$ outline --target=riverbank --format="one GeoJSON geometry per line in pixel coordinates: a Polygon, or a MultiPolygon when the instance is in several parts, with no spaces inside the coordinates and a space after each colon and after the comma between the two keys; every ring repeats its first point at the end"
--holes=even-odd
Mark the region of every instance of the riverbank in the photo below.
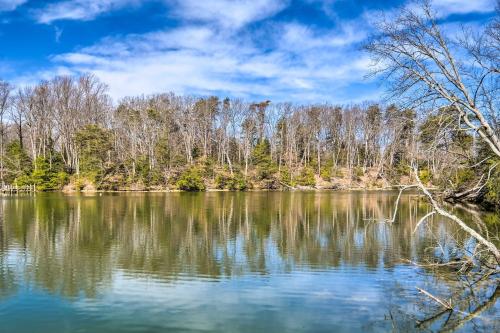
{"type": "MultiPolygon", "coordinates": [[[[203,191],[195,191],[198,192],[212,193],[223,192],[231,193],[238,192],[337,192],[376,191],[396,190],[397,186],[387,186],[389,187],[377,188],[363,188],[359,187],[345,188],[325,188],[303,187],[291,189],[284,188],[280,189],[253,189],[241,190],[219,189],[207,189],[203,191]]],[[[188,191],[177,189],[158,189],[136,190],[125,189],[121,190],[81,190],[79,191],[62,189],[64,190],[52,191],[49,192],[58,192],[70,194],[73,193],[90,193],[88,194],[97,193],[185,193],[196,192],[194,191],[188,191]]]]}
{"type": "Polygon", "coordinates": [[[336,177],[326,179],[317,175],[311,175],[306,183],[301,179],[287,179],[283,177],[273,176],[262,179],[253,174],[243,177],[218,174],[212,177],[205,177],[198,175],[190,175],[183,177],[176,177],[171,181],[161,185],[155,184],[148,184],[143,181],[138,181],[131,183],[113,183],[108,180],[105,184],[96,182],[84,177],[74,178],[67,184],[62,187],[61,191],[65,193],[85,192],[89,193],[100,192],[190,192],[207,191],[211,192],[224,191],[305,191],[370,190],[382,190],[393,189],[395,185],[410,184],[410,178],[405,176],[390,180],[380,175],[378,170],[368,169],[364,172],[352,173],[346,169],[338,172],[336,177]]]}

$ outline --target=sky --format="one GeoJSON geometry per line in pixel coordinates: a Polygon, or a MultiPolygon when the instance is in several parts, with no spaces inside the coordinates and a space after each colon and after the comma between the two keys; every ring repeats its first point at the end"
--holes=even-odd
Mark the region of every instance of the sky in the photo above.
{"type": "MultiPolygon", "coordinates": [[[[126,96],[167,92],[182,94],[242,98],[248,100],[269,100],[277,102],[321,103],[325,102],[342,104],[379,100],[384,90],[383,81],[368,76],[372,62],[361,46],[374,31],[372,24],[382,11],[389,13],[409,4],[407,0],[60,0],[0,0],[0,77],[18,86],[31,85],[58,75],[78,75],[91,72],[108,85],[110,94],[115,101],[126,96]]],[[[496,0],[433,0],[442,25],[455,29],[461,25],[484,26],[495,14],[496,0]]]]}

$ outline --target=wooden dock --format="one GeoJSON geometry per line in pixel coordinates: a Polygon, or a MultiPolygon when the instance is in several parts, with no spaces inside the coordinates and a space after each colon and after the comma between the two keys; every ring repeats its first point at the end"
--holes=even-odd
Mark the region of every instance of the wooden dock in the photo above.
{"type": "Polygon", "coordinates": [[[22,185],[24,186],[10,185],[5,184],[0,186],[0,192],[5,194],[10,193],[8,194],[21,193],[27,193],[36,192],[36,185],[32,184],[33,185],[22,185]]]}

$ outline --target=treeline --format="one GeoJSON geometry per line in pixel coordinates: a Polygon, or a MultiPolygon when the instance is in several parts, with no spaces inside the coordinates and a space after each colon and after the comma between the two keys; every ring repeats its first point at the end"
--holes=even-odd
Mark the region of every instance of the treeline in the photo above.
{"type": "Polygon", "coordinates": [[[14,88],[4,81],[0,85],[0,180],[4,183],[21,185],[34,182],[42,190],[59,189],[68,184],[78,189],[88,186],[103,190],[173,188],[188,190],[203,190],[208,187],[242,190],[253,188],[274,189],[299,186],[334,185],[336,179],[356,180],[370,174],[372,180],[387,179],[396,182],[408,175],[410,162],[416,158],[420,161],[424,179],[435,181],[454,170],[458,178],[468,177],[456,168],[462,160],[478,159],[478,150],[474,138],[462,131],[450,131],[452,119],[437,111],[421,120],[414,110],[368,103],[352,106],[276,104],[269,101],[250,103],[237,99],[210,97],[179,96],[172,93],[123,98],[115,107],[107,93],[106,86],[91,74],[80,77],[58,77],[31,87],[14,88]]]}

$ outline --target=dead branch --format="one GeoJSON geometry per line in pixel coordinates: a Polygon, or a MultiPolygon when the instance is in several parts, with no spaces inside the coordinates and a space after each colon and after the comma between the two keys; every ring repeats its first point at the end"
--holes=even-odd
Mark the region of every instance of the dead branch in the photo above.
{"type": "Polygon", "coordinates": [[[420,288],[416,287],[417,290],[430,298],[445,308],[449,310],[453,310],[453,308],[449,302],[442,300],[428,292],[420,288]]]}
{"type": "Polygon", "coordinates": [[[470,261],[456,261],[444,263],[440,263],[420,264],[407,259],[401,259],[405,262],[407,262],[418,267],[426,268],[439,267],[445,267],[468,263],[470,261]]]}
{"type": "Polygon", "coordinates": [[[279,181],[280,184],[285,187],[291,190],[297,190],[297,188],[289,185],[281,181],[279,181]]]}
{"type": "Polygon", "coordinates": [[[473,311],[468,314],[463,318],[441,332],[453,332],[471,320],[477,317],[483,312],[491,307],[495,304],[497,299],[500,295],[500,286],[497,285],[492,295],[488,299],[488,300],[480,305],[473,311]]]}
{"type": "Polygon", "coordinates": [[[417,320],[417,324],[416,327],[420,327],[424,325],[425,324],[434,322],[437,319],[444,314],[447,313],[448,313],[450,317],[453,311],[449,309],[444,309],[444,310],[437,313],[438,314],[433,315],[430,317],[423,320],[417,320]]]}
{"type": "Polygon", "coordinates": [[[430,212],[420,219],[417,223],[414,229],[413,233],[415,233],[420,225],[422,223],[428,218],[436,213],[436,211],[432,211],[430,212]]]}
{"type": "Polygon", "coordinates": [[[402,185],[401,184],[399,193],[395,203],[394,211],[391,219],[387,219],[386,221],[390,223],[394,223],[398,209],[400,199],[403,192],[404,191],[410,188],[417,187],[417,185],[402,185]]]}
{"type": "Polygon", "coordinates": [[[494,256],[497,262],[500,263],[500,252],[494,244],[487,240],[475,230],[471,228],[464,222],[456,216],[446,211],[441,207],[428,190],[422,183],[418,175],[418,169],[414,166],[414,175],[420,189],[426,196],[436,212],[440,215],[448,218],[453,221],[457,224],[465,231],[486,247],[487,247],[494,256]]]}
{"type": "Polygon", "coordinates": [[[488,171],[486,179],[483,182],[485,175],[483,174],[480,178],[476,185],[470,188],[460,192],[453,192],[445,196],[445,199],[453,202],[467,200],[472,200],[478,197],[483,189],[488,183],[491,178],[491,174],[494,169],[499,165],[496,163],[490,167],[488,171]]]}

